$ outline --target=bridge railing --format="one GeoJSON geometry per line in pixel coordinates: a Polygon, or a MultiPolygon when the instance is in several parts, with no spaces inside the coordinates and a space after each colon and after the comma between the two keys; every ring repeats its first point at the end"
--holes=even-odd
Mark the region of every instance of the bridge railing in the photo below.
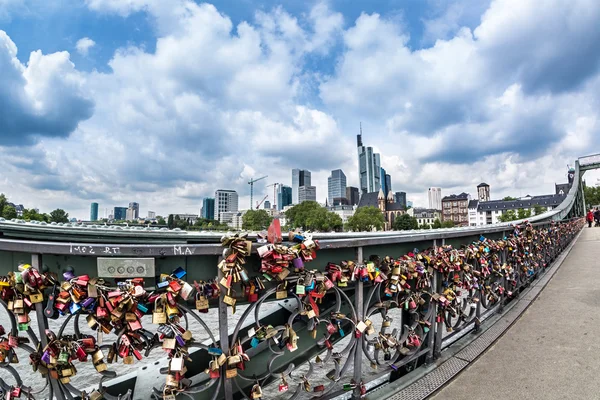
{"type": "Polygon", "coordinates": [[[364,392],[399,377],[422,364],[435,361],[443,349],[483,324],[538,276],[575,236],[583,223],[579,219],[556,222],[546,220],[522,226],[499,225],[415,233],[362,235],[320,235],[318,251],[314,238],[295,236],[286,248],[269,249],[261,242],[247,247],[246,238],[233,239],[226,247],[216,243],[76,243],[0,238],[0,261],[6,275],[1,304],[6,310],[2,321],[8,333],[0,342],[2,378],[0,386],[4,392],[21,390],[22,394],[40,398],[155,398],[190,397],[200,399],[347,397],[359,398],[364,392]],[[76,291],[87,285],[83,276],[96,277],[103,271],[110,276],[135,277],[140,265],[147,276],[144,285],[122,278],[123,285],[94,282],[96,297],[76,291]],[[8,274],[16,265],[28,263],[47,280],[25,285],[33,270],[22,265],[20,274],[8,274]],[[198,296],[188,293],[196,280],[198,296]],[[164,299],[166,312],[156,312],[164,299]],[[20,363],[11,363],[18,352],[20,363]],[[155,361],[156,365],[143,363],[144,359],[155,361]],[[108,302],[118,311],[109,311],[108,302]]]}

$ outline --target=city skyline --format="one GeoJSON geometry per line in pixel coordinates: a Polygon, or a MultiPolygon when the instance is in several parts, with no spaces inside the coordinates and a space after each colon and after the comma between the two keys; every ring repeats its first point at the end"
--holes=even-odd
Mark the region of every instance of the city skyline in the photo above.
{"type": "MultiPolygon", "coordinates": [[[[0,86],[0,98],[9,106],[0,111],[0,191],[15,202],[43,210],[63,209],[79,219],[89,218],[91,201],[104,210],[139,199],[143,211],[198,213],[203,198],[212,196],[218,187],[237,190],[240,204],[249,204],[249,179],[270,175],[255,186],[255,196],[273,196],[272,183],[291,185],[289,171],[294,168],[310,169],[318,201],[324,204],[330,170],[344,169],[349,186],[359,187],[356,139],[362,122],[365,143],[380,155],[380,164],[392,178],[393,191],[404,191],[416,205],[427,205],[427,187],[442,187],[444,193],[471,192],[482,181],[493,187],[493,198],[544,194],[548,186],[565,180],[565,166],[580,156],[598,151],[595,139],[600,135],[598,99],[600,27],[593,22],[600,13],[600,3],[580,1],[557,2],[541,10],[534,0],[419,2],[267,2],[260,6],[220,1],[199,4],[188,0],[172,0],[171,7],[149,0],[126,2],[93,0],[71,8],[65,3],[19,0],[0,3],[0,67],[5,78],[0,86]],[[202,69],[189,60],[202,60],[202,69]]],[[[596,182],[599,172],[586,175],[587,182],[596,182]]]]}

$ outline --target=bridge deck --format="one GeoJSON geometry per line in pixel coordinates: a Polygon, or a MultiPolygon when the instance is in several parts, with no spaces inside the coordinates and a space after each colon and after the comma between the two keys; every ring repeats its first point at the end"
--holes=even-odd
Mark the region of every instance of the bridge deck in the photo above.
{"type": "Polygon", "coordinates": [[[501,398],[536,399],[585,399],[600,398],[600,282],[600,228],[590,228],[586,227],[563,264],[546,287],[519,320],[491,348],[447,386],[435,395],[433,399],[478,399],[501,398]]]}

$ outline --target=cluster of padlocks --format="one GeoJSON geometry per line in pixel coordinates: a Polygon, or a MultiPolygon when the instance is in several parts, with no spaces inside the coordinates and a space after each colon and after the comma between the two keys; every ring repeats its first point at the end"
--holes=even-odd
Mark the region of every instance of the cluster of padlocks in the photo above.
{"type": "MultiPolygon", "coordinates": [[[[91,362],[98,372],[104,373],[114,361],[130,364],[143,359],[153,348],[163,348],[169,361],[165,382],[158,391],[167,400],[192,388],[192,381],[186,377],[186,362],[190,362],[189,347],[196,340],[183,319],[187,302],[194,302],[198,313],[207,313],[212,299],[220,299],[235,310],[237,302],[257,303],[274,294],[276,299],[294,298],[299,306],[290,321],[276,328],[258,321],[247,331],[247,337],[237,337],[227,350],[214,345],[207,350],[211,360],[205,370],[210,379],[233,379],[244,373],[250,358],[247,351],[266,341],[276,353],[297,351],[299,337],[292,322],[304,322],[316,343],[327,355],[314,358],[317,365],[332,362],[339,367],[324,375],[344,389],[365,392],[365,384],[341,377],[339,362],[349,351],[335,351],[334,344],[345,336],[351,339],[347,349],[357,345],[359,338],[364,338],[364,350],[373,368],[384,367],[395,368],[398,360],[418,354],[435,326],[445,326],[448,333],[473,321],[478,322],[477,306],[489,308],[510,298],[518,288],[546,267],[549,252],[557,239],[580,228],[580,220],[539,229],[527,224],[516,228],[514,233],[497,241],[482,237],[477,241],[458,249],[445,245],[414,251],[398,258],[370,256],[368,260],[351,260],[327,263],[323,270],[309,269],[305,264],[317,258],[318,241],[297,232],[290,233],[290,244],[270,243],[255,248],[261,261],[259,270],[249,272],[246,266],[254,246],[246,235],[225,236],[222,240],[224,250],[219,279],[189,283],[185,279],[186,271],[182,268],[160,276],[154,289],[148,291],[142,278],[124,280],[113,285],[102,279],[65,272],[61,281],[52,273],[43,273],[26,264],[19,265],[18,270],[0,279],[2,304],[14,315],[13,330],[7,334],[0,328],[0,364],[18,363],[14,349],[30,341],[16,333],[29,329],[29,314],[39,304],[50,318],[71,315],[83,316],[96,335],[62,335],[46,330],[45,346],[39,345],[29,356],[33,370],[66,385],[77,373],[75,362],[91,362]],[[351,305],[352,312],[347,315],[340,312],[339,304],[327,313],[323,308],[327,297],[351,303],[346,291],[354,290],[358,281],[370,290],[359,314],[351,305]],[[402,325],[396,324],[388,314],[394,307],[403,311],[402,325]],[[151,315],[152,327],[142,326],[142,317],[151,315]],[[104,334],[115,335],[103,352],[104,334]],[[382,314],[381,327],[372,321],[375,314],[382,314]]],[[[308,375],[299,376],[301,390],[315,393],[327,391],[326,384],[312,385],[308,375]]],[[[257,378],[248,393],[253,400],[265,396],[257,378]]],[[[290,371],[280,374],[279,392],[286,392],[289,388],[290,371]]],[[[10,391],[12,397],[19,397],[27,388],[14,387],[10,391]]],[[[93,400],[102,398],[102,393],[97,390],[84,396],[93,400]]]]}

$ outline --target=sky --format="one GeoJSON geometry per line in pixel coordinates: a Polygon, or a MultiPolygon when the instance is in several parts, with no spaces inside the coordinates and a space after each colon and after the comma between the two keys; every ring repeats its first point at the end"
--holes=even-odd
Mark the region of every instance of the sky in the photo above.
{"type": "MultiPolygon", "coordinates": [[[[248,179],[269,175],[255,185],[255,201],[265,196],[273,203],[272,182],[290,185],[292,168],[310,169],[319,201],[325,202],[329,172],[340,167],[353,187],[358,185],[356,138],[362,123],[364,144],[380,152],[382,165],[392,177],[392,190],[405,191],[416,206],[427,206],[427,187],[442,187],[442,196],[465,191],[475,196],[477,183],[488,182],[493,198],[554,193],[554,183],[565,182],[567,169],[579,156],[600,153],[600,24],[600,2],[593,0],[465,0],[275,1],[227,0],[204,3],[187,0],[0,0],[0,189],[11,201],[46,212],[61,207],[77,218],[88,219],[90,202],[100,203],[100,214],[133,201],[140,203],[141,214],[198,213],[204,197],[213,197],[215,189],[235,189],[240,195],[240,208],[250,207],[248,179]]],[[[587,173],[587,183],[598,183],[599,173],[587,173]]]]}

